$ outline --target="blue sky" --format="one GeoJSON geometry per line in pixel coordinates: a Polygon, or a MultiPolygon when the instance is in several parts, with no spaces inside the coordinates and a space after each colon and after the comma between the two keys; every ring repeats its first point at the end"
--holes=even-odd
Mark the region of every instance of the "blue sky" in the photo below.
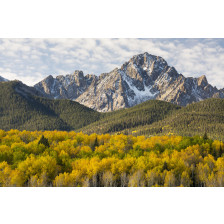
{"type": "Polygon", "coordinates": [[[88,38],[82,39],[75,38],[71,39],[0,39],[0,76],[11,80],[18,79],[29,85],[33,85],[44,78],[49,75],[61,75],[70,74],[77,70],[81,70],[86,74],[94,74],[99,75],[105,72],[109,72],[116,67],[120,67],[124,62],[128,60],[134,55],[146,52],[162,57],[167,61],[170,66],[174,66],[178,72],[188,77],[198,77],[205,74],[210,83],[220,88],[224,88],[224,39],[133,39],[92,39],[88,38]]]}

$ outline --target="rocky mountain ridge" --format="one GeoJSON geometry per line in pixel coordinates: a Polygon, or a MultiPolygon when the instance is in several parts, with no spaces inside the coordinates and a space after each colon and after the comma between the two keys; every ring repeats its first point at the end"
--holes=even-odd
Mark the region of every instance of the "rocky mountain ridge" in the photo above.
{"type": "Polygon", "coordinates": [[[93,75],[88,75],[84,76],[82,71],[75,71],[72,75],[68,75],[64,76],[60,75],[55,78],[51,75],[47,77],[42,81],[36,84],[34,87],[38,90],[48,95],[48,97],[56,99],[67,99],[74,100],[79,96],[86,91],[94,79],[98,78],[97,77],[93,75]]]}
{"type": "Polygon", "coordinates": [[[162,57],[152,55],[145,52],[145,53],[134,56],[127,62],[122,65],[119,69],[117,68],[110,72],[101,74],[99,77],[95,75],[84,75],[82,71],[75,71],[74,74],[63,76],[58,76],[55,78],[49,76],[34,86],[38,90],[48,95],[48,97],[56,99],[67,99],[74,100],[88,107],[101,112],[113,111],[123,108],[128,108],[150,99],[156,99],[174,103],[178,105],[184,106],[193,102],[197,102],[209,98],[215,97],[220,98],[224,98],[224,91],[210,85],[204,75],[198,78],[186,77],[178,73],[174,67],[170,67],[162,57]]]}
{"type": "MultiPolygon", "coordinates": [[[[178,73],[174,67],[170,67],[162,57],[152,55],[145,52],[146,53],[133,56],[129,61],[124,63],[120,68],[117,68],[108,73],[104,73],[99,76],[87,74],[85,76],[82,71],[76,71],[72,74],[58,76],[55,78],[51,75],[35,85],[34,88],[30,87],[29,92],[33,92],[33,94],[53,99],[67,99],[75,101],[100,112],[105,112],[118,110],[122,108],[128,108],[150,99],[155,99],[170,102],[178,105],[185,106],[193,102],[197,102],[209,98],[224,98],[224,89],[219,90],[208,83],[205,75],[197,78],[185,77],[181,74],[178,73]]],[[[0,76],[0,82],[4,82],[8,80],[0,76]]]]}

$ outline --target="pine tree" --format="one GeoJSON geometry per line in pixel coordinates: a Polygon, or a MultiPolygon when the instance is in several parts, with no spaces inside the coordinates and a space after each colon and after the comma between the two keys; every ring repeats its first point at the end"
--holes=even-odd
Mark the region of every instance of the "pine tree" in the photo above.
{"type": "Polygon", "coordinates": [[[95,148],[99,146],[98,140],[96,136],[92,149],[94,152],[95,150],[95,148]]]}
{"type": "Polygon", "coordinates": [[[165,161],[163,165],[163,170],[168,170],[168,165],[166,161],[165,161]]]}
{"type": "Polygon", "coordinates": [[[205,141],[208,140],[207,132],[205,132],[203,138],[205,141]]]}
{"type": "Polygon", "coordinates": [[[38,144],[42,144],[46,147],[49,148],[50,146],[47,138],[46,138],[42,135],[41,139],[39,140],[38,144]]]}

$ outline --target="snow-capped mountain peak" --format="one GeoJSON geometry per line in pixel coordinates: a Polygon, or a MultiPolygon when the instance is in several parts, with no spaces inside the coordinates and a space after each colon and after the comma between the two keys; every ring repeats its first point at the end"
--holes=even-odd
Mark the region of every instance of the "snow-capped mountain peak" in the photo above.
{"type": "Polygon", "coordinates": [[[98,77],[94,75],[84,75],[82,71],[76,71],[72,74],[64,76],[58,76],[54,79],[53,76],[48,76],[47,78],[35,85],[35,88],[48,94],[48,97],[60,99],[70,99],[78,102],[98,111],[107,112],[133,106],[150,99],[156,99],[171,102],[180,105],[184,105],[212,97],[224,97],[224,91],[219,90],[215,87],[211,86],[204,75],[198,78],[187,78],[177,72],[174,67],[170,67],[162,57],[152,55],[146,52],[145,53],[133,56],[130,60],[124,63],[121,68],[117,68],[108,73],[103,73],[98,77]]]}

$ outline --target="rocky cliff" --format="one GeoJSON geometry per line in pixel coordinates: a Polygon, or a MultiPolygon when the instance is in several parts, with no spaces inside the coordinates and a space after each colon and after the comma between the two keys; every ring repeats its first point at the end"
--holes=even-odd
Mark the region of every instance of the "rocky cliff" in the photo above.
{"type": "Polygon", "coordinates": [[[184,106],[190,103],[200,101],[211,97],[224,98],[224,91],[210,85],[204,75],[198,78],[186,77],[178,73],[174,67],[170,67],[162,57],[156,56],[146,53],[134,56],[127,62],[122,65],[119,69],[117,68],[108,73],[103,73],[98,77],[94,75],[88,75],[84,76],[82,71],[75,71],[74,74],[63,76],[58,76],[55,78],[49,76],[45,79],[34,86],[37,89],[48,95],[48,97],[58,99],[69,99],[74,100],[86,106],[98,111],[104,112],[117,110],[123,108],[131,107],[135,105],[150,99],[156,99],[170,102],[184,106]]]}

